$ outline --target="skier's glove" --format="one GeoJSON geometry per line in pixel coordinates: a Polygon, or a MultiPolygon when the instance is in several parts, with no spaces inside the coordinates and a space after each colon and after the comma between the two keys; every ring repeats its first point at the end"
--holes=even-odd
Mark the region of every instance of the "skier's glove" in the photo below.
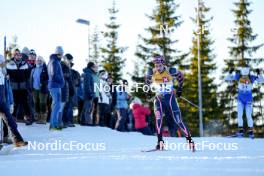
{"type": "Polygon", "coordinates": [[[177,90],[177,97],[181,97],[182,93],[182,88],[180,86],[177,90]]]}
{"type": "Polygon", "coordinates": [[[260,69],[256,69],[257,76],[258,75],[260,75],[260,69]]]}

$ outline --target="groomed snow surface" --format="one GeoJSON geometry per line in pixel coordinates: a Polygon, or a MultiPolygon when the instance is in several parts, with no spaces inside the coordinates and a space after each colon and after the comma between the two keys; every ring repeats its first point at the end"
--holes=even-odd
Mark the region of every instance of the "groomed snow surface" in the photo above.
{"type": "Polygon", "coordinates": [[[156,137],[152,136],[145,136],[137,132],[121,133],[107,128],[97,127],[84,127],[78,126],[74,128],[68,128],[59,132],[48,132],[48,125],[40,125],[26,126],[23,124],[19,124],[19,129],[25,139],[30,142],[30,146],[18,149],[7,145],[0,153],[0,176],[26,175],[29,176],[51,176],[56,175],[65,176],[69,175],[74,176],[104,176],[166,176],[170,175],[175,176],[216,176],[220,175],[227,176],[264,176],[264,139],[232,138],[219,137],[199,138],[194,138],[195,142],[200,144],[199,150],[193,153],[184,146],[185,142],[185,138],[165,138],[168,148],[166,151],[150,152],[142,152],[142,150],[153,149],[156,144],[156,137]]]}

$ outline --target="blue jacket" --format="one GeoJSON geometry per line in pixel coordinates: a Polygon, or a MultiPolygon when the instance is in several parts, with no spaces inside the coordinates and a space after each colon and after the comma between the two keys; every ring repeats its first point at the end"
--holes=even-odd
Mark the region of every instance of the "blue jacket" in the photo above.
{"type": "Polygon", "coordinates": [[[5,79],[5,96],[8,108],[10,108],[11,105],[14,104],[13,96],[12,89],[10,84],[10,80],[9,79],[5,79]]]}
{"type": "Polygon", "coordinates": [[[48,86],[49,90],[51,88],[61,88],[63,87],[65,83],[63,74],[61,66],[60,61],[56,54],[52,54],[50,57],[50,60],[48,64],[48,75],[49,77],[48,86]]]}
{"type": "Polygon", "coordinates": [[[86,102],[86,100],[90,100],[94,98],[95,98],[94,83],[93,78],[93,74],[95,74],[91,69],[87,68],[83,69],[84,74],[83,77],[84,75],[83,90],[83,97],[86,102]]]}
{"type": "MultiPolygon", "coordinates": [[[[41,72],[39,80],[40,78],[40,89],[41,93],[46,94],[48,93],[48,82],[49,78],[46,64],[43,64],[41,67],[41,72]]],[[[31,89],[33,89],[34,75],[34,73],[37,68],[33,68],[32,72],[31,70],[30,85],[31,89]]]]}
{"type": "Polygon", "coordinates": [[[129,96],[127,92],[121,90],[117,90],[116,95],[116,100],[117,100],[116,104],[116,108],[119,109],[123,108],[126,109],[128,108],[128,102],[129,96]]]}

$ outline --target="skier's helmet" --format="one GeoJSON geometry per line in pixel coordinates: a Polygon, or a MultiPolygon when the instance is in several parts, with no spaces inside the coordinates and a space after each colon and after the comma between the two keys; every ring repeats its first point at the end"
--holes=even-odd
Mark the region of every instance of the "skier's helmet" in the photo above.
{"type": "Polygon", "coordinates": [[[156,64],[165,64],[165,60],[163,56],[155,56],[153,60],[153,63],[156,64]]]}
{"type": "Polygon", "coordinates": [[[241,69],[241,73],[244,77],[245,76],[249,75],[250,71],[250,68],[248,67],[242,67],[241,69]]]}

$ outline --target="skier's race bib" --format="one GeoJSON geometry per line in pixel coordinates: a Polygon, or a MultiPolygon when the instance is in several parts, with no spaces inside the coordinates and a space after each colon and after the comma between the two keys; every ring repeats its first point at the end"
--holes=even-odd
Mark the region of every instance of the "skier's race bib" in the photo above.
{"type": "Polygon", "coordinates": [[[247,76],[245,77],[241,77],[239,80],[238,87],[239,91],[247,92],[252,91],[253,85],[252,87],[252,83],[249,77],[247,76]]]}
{"type": "Polygon", "coordinates": [[[164,94],[169,93],[173,91],[173,78],[167,70],[162,73],[156,72],[155,72],[152,77],[152,82],[153,82],[152,86],[154,87],[156,93],[159,94],[164,94]]]}

